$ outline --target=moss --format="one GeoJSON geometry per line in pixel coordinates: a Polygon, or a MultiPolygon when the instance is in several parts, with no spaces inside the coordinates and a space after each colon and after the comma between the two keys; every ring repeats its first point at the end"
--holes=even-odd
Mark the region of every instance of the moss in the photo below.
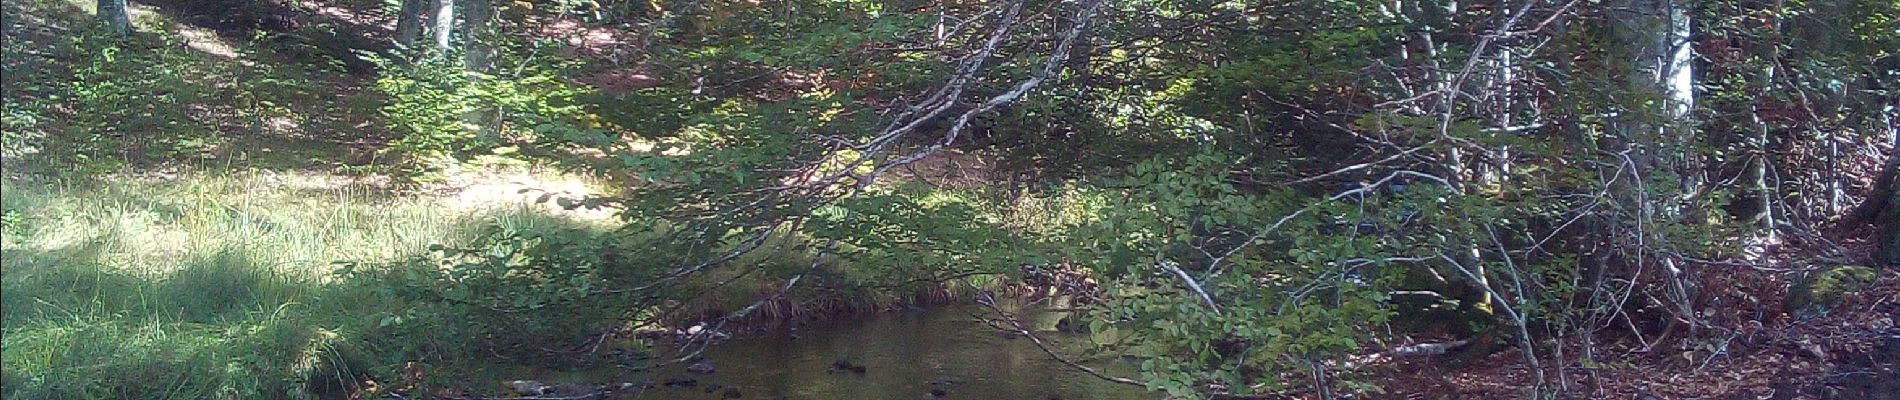
{"type": "Polygon", "coordinates": [[[1837,266],[1813,274],[1797,282],[1790,292],[1784,304],[1786,312],[1803,318],[1824,315],[1847,295],[1860,290],[1877,279],[1877,270],[1864,266],[1837,266]]]}

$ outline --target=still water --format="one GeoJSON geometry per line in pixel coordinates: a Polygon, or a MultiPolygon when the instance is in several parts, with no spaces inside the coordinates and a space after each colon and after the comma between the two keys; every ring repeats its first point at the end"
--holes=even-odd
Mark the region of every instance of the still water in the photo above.
{"type": "MultiPolygon", "coordinates": [[[[687,373],[682,365],[661,372],[655,382],[685,378],[696,380],[695,387],[656,386],[630,398],[675,399],[723,399],[734,395],[750,399],[1093,399],[1111,400],[1157,398],[1140,388],[1103,381],[1050,358],[1027,338],[1011,337],[981,322],[976,315],[995,316],[986,307],[965,305],[846,317],[760,336],[742,337],[715,345],[706,352],[716,371],[709,374],[687,373]],[[863,373],[833,370],[840,360],[863,367],[863,373]]],[[[1089,345],[1086,335],[1058,332],[1055,325],[1066,313],[1046,312],[1018,306],[1011,307],[1024,325],[1072,358],[1089,345]]],[[[1087,364],[1119,376],[1134,376],[1132,364],[1113,357],[1087,364]]]]}

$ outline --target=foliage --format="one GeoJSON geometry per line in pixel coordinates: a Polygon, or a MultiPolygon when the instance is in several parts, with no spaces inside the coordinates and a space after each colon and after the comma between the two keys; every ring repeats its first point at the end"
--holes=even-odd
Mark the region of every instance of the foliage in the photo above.
{"type": "Polygon", "coordinates": [[[388,99],[381,111],[403,135],[384,150],[411,159],[424,173],[486,155],[516,157],[522,144],[540,141],[542,137],[568,137],[594,132],[585,122],[588,115],[575,97],[583,92],[559,78],[559,65],[536,64],[503,67],[512,71],[504,75],[467,70],[451,53],[403,62],[377,57],[369,57],[382,73],[376,85],[388,99]]]}

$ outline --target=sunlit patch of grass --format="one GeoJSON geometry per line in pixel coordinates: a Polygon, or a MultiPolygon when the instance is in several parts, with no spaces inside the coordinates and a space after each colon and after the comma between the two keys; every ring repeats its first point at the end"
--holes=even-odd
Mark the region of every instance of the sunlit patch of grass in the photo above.
{"type": "Polygon", "coordinates": [[[192,174],[166,179],[127,177],[88,181],[0,181],[0,211],[12,215],[0,240],[0,311],[4,318],[0,363],[5,398],[150,398],[211,399],[297,398],[348,390],[366,371],[360,338],[375,325],[365,317],[392,306],[374,286],[340,280],[333,272],[340,261],[387,265],[426,252],[431,244],[460,245],[498,227],[605,226],[603,221],[571,219],[510,198],[478,208],[456,207],[453,194],[402,194],[350,178],[310,174],[253,172],[192,174]]]}

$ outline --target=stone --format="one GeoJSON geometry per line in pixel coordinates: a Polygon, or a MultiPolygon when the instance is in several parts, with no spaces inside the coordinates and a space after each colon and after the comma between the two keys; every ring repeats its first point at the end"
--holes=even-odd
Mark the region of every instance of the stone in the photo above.
{"type": "Polygon", "coordinates": [[[716,370],[710,360],[701,360],[687,367],[687,371],[702,374],[710,374],[716,371],[716,370]]]}
{"type": "Polygon", "coordinates": [[[836,373],[843,372],[849,372],[857,374],[862,374],[866,373],[866,367],[862,365],[857,365],[845,359],[839,359],[832,364],[828,372],[836,373]]]}
{"type": "Polygon", "coordinates": [[[537,381],[525,380],[516,380],[507,382],[508,387],[517,394],[525,396],[540,396],[548,393],[552,388],[551,386],[537,381]]]}

